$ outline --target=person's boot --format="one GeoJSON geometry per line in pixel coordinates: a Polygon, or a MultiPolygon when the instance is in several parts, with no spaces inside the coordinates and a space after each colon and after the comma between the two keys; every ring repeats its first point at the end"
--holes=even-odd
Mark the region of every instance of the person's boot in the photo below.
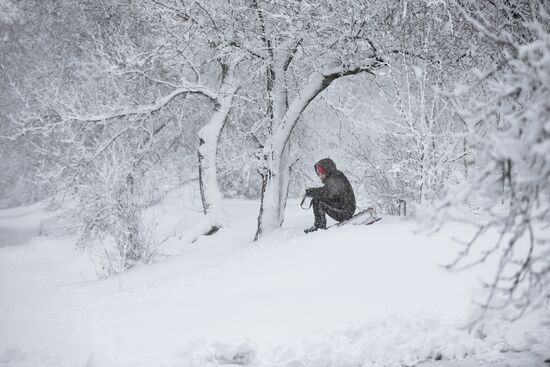
{"type": "Polygon", "coordinates": [[[319,224],[315,224],[311,227],[306,229],[304,229],[304,231],[306,234],[309,233],[316,231],[320,229],[326,229],[326,223],[325,225],[319,224]]]}

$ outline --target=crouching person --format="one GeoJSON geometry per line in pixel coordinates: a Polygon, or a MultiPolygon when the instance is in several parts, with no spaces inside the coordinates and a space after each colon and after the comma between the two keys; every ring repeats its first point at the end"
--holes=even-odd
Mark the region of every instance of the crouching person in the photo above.
{"type": "Polygon", "coordinates": [[[326,215],[328,215],[336,221],[341,222],[351,218],[355,212],[356,208],[355,196],[352,187],[347,178],[341,171],[337,170],[335,163],[329,157],[321,160],[314,165],[315,170],[324,185],[321,187],[310,188],[306,189],[306,197],[311,197],[315,220],[313,226],[304,230],[305,234],[320,229],[326,229],[326,215]]]}

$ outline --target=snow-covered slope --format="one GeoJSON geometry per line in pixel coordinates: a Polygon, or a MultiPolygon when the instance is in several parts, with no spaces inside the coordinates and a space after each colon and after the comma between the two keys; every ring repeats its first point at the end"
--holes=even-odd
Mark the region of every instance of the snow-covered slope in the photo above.
{"type": "Polygon", "coordinates": [[[98,281],[90,257],[74,249],[75,238],[69,235],[37,236],[37,218],[53,220],[40,206],[0,212],[0,233],[12,233],[13,244],[7,236],[0,250],[0,366],[203,366],[207,365],[296,366],[352,366],[409,365],[433,359],[514,360],[541,366],[546,347],[550,345],[550,332],[548,310],[529,315],[514,324],[488,319],[477,332],[469,332],[465,326],[475,310],[470,299],[478,287],[477,277],[491,269],[481,268],[471,273],[449,274],[439,266],[453,259],[456,249],[449,237],[468,231],[464,227],[452,226],[434,236],[415,234],[416,223],[389,216],[372,226],[350,226],[304,235],[302,231],[312,220],[311,213],[300,210],[296,202],[289,202],[284,228],[258,242],[253,242],[258,202],[227,200],[228,226],[212,236],[195,238],[194,227],[201,214],[181,193],[174,193],[146,215],[156,223],[156,236],[164,253],[155,264],[139,266],[116,278],[98,281]],[[502,351],[523,351],[519,358],[502,351]],[[22,236],[26,229],[33,235],[22,236]]]}

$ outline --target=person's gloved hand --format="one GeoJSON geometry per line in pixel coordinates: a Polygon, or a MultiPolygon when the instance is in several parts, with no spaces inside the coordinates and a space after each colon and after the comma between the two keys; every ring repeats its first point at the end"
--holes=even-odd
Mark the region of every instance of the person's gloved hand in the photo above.
{"type": "Polygon", "coordinates": [[[312,195],[312,190],[314,189],[310,188],[307,188],[305,191],[305,196],[307,197],[311,197],[312,195]]]}

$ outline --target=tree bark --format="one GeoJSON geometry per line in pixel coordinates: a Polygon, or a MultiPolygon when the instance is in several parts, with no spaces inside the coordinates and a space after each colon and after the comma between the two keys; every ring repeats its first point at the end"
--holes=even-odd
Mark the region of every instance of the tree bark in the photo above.
{"type": "Polygon", "coordinates": [[[234,77],[234,73],[236,65],[231,65],[227,67],[223,66],[222,83],[218,95],[215,99],[215,109],[208,122],[198,133],[199,145],[198,150],[200,194],[204,213],[208,218],[210,228],[205,233],[212,234],[223,226],[223,196],[219,188],[216,163],[217,157],[218,143],[232,105],[235,94],[239,88],[234,77]]]}

